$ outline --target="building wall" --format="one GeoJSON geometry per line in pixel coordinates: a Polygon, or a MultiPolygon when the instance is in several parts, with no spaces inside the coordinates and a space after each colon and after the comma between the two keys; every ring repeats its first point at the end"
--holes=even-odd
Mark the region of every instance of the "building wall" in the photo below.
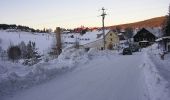
{"type": "Polygon", "coordinates": [[[103,46],[103,39],[102,39],[89,43],[85,44],[84,47],[87,48],[92,48],[101,49],[103,46]]]}
{"type": "Polygon", "coordinates": [[[111,46],[112,44],[113,48],[116,48],[119,43],[119,38],[117,34],[111,31],[108,33],[107,34],[105,38],[106,42],[106,47],[108,50],[109,46],[111,46]]]}

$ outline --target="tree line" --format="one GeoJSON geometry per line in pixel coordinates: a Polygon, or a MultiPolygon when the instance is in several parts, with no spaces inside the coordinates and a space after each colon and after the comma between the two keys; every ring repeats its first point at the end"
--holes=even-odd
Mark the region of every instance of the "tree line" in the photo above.
{"type": "Polygon", "coordinates": [[[33,32],[42,33],[46,33],[51,32],[51,31],[44,28],[43,30],[42,30],[31,28],[27,26],[18,25],[14,24],[0,24],[0,30],[4,30],[11,29],[19,30],[27,32],[33,32]]]}

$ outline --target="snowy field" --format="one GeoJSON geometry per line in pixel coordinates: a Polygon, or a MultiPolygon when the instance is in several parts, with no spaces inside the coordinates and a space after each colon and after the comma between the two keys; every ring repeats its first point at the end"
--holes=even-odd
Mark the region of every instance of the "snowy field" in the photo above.
{"type": "Polygon", "coordinates": [[[51,48],[54,38],[51,34],[43,33],[38,33],[22,32],[9,32],[2,30],[0,30],[0,38],[2,43],[0,45],[2,48],[2,49],[7,50],[10,45],[17,45],[21,43],[23,41],[24,41],[26,45],[29,41],[35,42],[36,44],[36,48],[37,46],[38,50],[41,54],[45,54],[45,53],[49,52],[49,51],[51,48]]]}

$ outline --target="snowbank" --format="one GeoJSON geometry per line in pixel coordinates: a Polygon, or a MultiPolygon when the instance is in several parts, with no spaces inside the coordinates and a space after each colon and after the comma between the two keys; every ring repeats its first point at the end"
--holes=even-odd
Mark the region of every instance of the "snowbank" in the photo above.
{"type": "Polygon", "coordinates": [[[24,66],[18,63],[14,63],[7,61],[1,61],[0,59],[0,95],[2,96],[5,94],[9,94],[12,90],[12,92],[17,90],[18,89],[26,88],[36,84],[42,83],[40,82],[50,79],[54,77],[58,74],[62,72],[72,68],[76,66],[75,62],[80,62],[77,60],[82,59],[83,59],[83,57],[82,55],[86,52],[80,51],[82,50],[77,51],[73,50],[68,50],[60,55],[58,58],[48,62],[43,61],[33,66],[24,66]],[[70,57],[70,58],[67,57],[71,56],[70,57]]]}
{"type": "Polygon", "coordinates": [[[36,84],[40,84],[42,82],[46,81],[55,77],[63,72],[69,71],[74,68],[76,67],[80,67],[80,66],[89,62],[89,60],[90,60],[96,57],[105,56],[112,54],[113,54],[113,52],[107,51],[99,51],[95,49],[90,49],[88,52],[83,49],[75,50],[77,49],[70,49],[68,50],[64,50],[58,58],[50,61],[48,62],[42,61],[39,63],[33,66],[24,66],[18,63],[13,63],[6,61],[1,61],[0,59],[0,97],[3,97],[1,96],[9,94],[19,89],[24,89],[36,84]]]}
{"type": "Polygon", "coordinates": [[[160,56],[159,54],[161,50],[157,49],[155,44],[154,46],[153,44],[153,46],[144,50],[144,61],[143,65],[140,66],[143,67],[144,71],[144,73],[148,90],[150,94],[150,99],[153,100],[169,100],[170,97],[170,69],[169,72],[165,71],[163,71],[165,67],[163,66],[169,66],[170,68],[170,64],[168,65],[163,64],[159,56],[160,56]],[[164,76],[165,74],[169,74],[169,77],[168,75],[167,80],[164,76]],[[156,63],[155,60],[155,59],[157,59],[156,63]]]}

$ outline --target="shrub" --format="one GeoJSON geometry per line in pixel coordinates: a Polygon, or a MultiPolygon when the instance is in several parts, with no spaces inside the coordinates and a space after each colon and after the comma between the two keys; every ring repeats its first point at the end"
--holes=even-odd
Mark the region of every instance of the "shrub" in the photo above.
{"type": "Polygon", "coordinates": [[[24,41],[23,41],[18,45],[21,51],[21,58],[23,58],[23,60],[26,56],[27,52],[27,47],[24,41]]]}
{"type": "Polygon", "coordinates": [[[12,61],[19,59],[21,55],[21,51],[19,47],[17,46],[12,46],[8,48],[8,58],[14,60],[12,61]]]}
{"type": "Polygon", "coordinates": [[[23,51],[23,57],[25,60],[23,64],[26,65],[30,65],[30,66],[35,64],[39,62],[41,60],[40,57],[41,57],[37,50],[35,42],[28,41],[30,42],[26,45],[25,49],[26,47],[26,49],[27,50],[23,49],[24,53],[23,51]]]}

